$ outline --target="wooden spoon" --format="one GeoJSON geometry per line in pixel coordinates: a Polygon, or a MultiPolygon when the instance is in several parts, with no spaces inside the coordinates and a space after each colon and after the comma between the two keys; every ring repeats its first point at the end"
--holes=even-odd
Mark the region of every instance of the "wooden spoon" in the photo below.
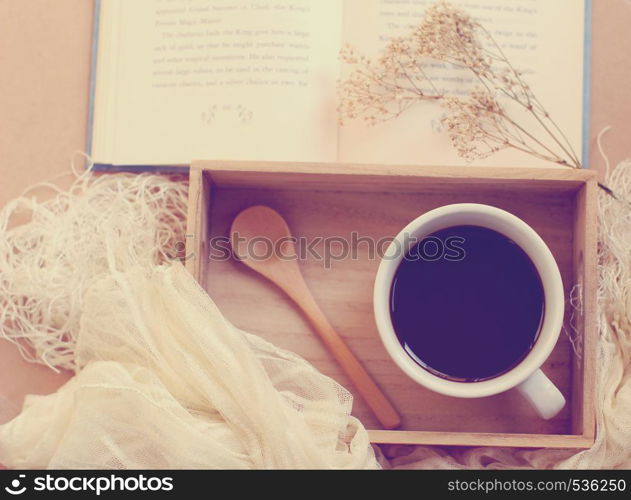
{"type": "Polygon", "coordinates": [[[330,352],[348,376],[384,428],[391,429],[400,426],[400,416],[369,374],[328,321],[315,301],[306,284],[300,271],[296,258],[281,258],[281,256],[297,256],[289,228],[282,216],[272,209],[264,206],[253,206],[238,214],[234,220],[230,231],[232,244],[236,257],[246,265],[264,276],[281,288],[302,310],[330,352]],[[253,238],[265,239],[265,249],[268,254],[272,244],[280,246],[280,250],[265,258],[254,258],[260,255],[254,248],[256,243],[253,238]]]}

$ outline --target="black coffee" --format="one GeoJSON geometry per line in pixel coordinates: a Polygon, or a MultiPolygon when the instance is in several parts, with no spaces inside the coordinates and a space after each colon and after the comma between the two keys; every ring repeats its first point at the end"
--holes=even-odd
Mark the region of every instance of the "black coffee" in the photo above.
{"type": "Polygon", "coordinates": [[[459,381],[478,381],[495,377],[511,369],[527,355],[536,340],[544,313],[544,295],[542,283],[534,265],[526,253],[514,242],[498,232],[478,226],[453,226],[436,232],[425,238],[411,249],[397,269],[391,291],[390,307],[393,325],[399,340],[408,353],[418,364],[438,376],[459,381]]]}

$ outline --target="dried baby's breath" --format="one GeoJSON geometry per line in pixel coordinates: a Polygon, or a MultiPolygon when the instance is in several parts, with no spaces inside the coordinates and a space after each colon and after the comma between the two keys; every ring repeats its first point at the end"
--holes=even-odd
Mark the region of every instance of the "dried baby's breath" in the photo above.
{"type": "Polygon", "coordinates": [[[467,13],[443,1],[428,8],[421,22],[408,36],[391,40],[378,60],[372,60],[358,53],[353,47],[347,46],[341,51],[341,59],[352,68],[351,74],[339,84],[339,114],[341,124],[347,119],[363,119],[371,125],[394,118],[413,106],[424,101],[437,101],[445,110],[443,123],[458,154],[469,161],[487,157],[497,151],[510,148],[565,166],[580,167],[580,160],[564,134],[553,120],[525,81],[522,73],[514,68],[490,33],[467,13]],[[433,62],[467,69],[475,85],[462,95],[437,87],[437,79],[428,72],[433,62]],[[521,109],[522,113],[508,113],[507,103],[511,103],[511,109],[521,109]]]}
{"type": "Polygon", "coordinates": [[[357,53],[352,46],[343,47],[340,55],[343,62],[355,66],[348,78],[340,83],[340,97],[339,110],[341,123],[346,118],[356,119],[361,117],[370,124],[394,118],[419,101],[439,99],[438,93],[430,85],[429,89],[425,88],[428,82],[421,67],[416,67],[417,59],[410,49],[410,44],[402,40],[391,40],[385,53],[375,62],[357,53]]]}

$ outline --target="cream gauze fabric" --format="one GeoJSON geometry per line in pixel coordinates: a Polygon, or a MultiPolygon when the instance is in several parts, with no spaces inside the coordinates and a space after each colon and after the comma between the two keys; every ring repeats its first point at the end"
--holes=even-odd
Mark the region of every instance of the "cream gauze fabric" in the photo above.
{"type": "Polygon", "coordinates": [[[22,414],[0,428],[0,462],[11,468],[371,468],[378,467],[366,431],[357,419],[351,416],[352,397],[348,391],[297,356],[277,348],[255,336],[239,331],[224,318],[213,302],[179,263],[117,272],[96,282],[85,294],[75,354],[78,374],[57,392],[47,396],[28,396],[22,414]]]}
{"type": "MultiPolygon", "coordinates": [[[[12,341],[26,359],[55,369],[67,368],[77,375],[53,395],[27,397],[21,414],[0,428],[0,463],[11,468],[186,468],[377,467],[364,427],[351,415],[352,395],[302,359],[243,332],[226,322],[214,303],[175,259],[185,237],[188,188],[183,181],[153,174],[94,175],[89,171],[77,172],[67,191],[49,183],[34,186],[0,210],[0,337],[12,341]]],[[[12,403],[0,392],[0,411],[13,414],[12,403]]]]}

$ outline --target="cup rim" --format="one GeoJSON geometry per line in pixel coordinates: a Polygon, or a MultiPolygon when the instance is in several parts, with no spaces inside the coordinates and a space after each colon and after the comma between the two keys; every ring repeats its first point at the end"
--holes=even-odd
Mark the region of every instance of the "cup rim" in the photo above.
{"type": "Polygon", "coordinates": [[[437,392],[450,396],[469,398],[484,397],[503,392],[523,382],[543,364],[554,348],[562,328],[565,304],[562,279],[555,259],[547,245],[534,229],[521,219],[507,211],[493,206],[475,203],[459,203],[439,207],[420,215],[400,231],[390,244],[379,264],[373,291],[373,307],[377,328],[382,342],[391,358],[407,375],[418,383],[437,392]],[[407,234],[419,239],[443,228],[465,224],[477,225],[498,231],[516,242],[529,256],[536,268],[543,286],[545,303],[544,316],[537,340],[527,355],[515,366],[508,371],[496,377],[476,382],[463,382],[446,379],[432,373],[413,360],[400,343],[395,332],[390,315],[390,295],[394,274],[408,249],[404,248],[407,234]]]}

